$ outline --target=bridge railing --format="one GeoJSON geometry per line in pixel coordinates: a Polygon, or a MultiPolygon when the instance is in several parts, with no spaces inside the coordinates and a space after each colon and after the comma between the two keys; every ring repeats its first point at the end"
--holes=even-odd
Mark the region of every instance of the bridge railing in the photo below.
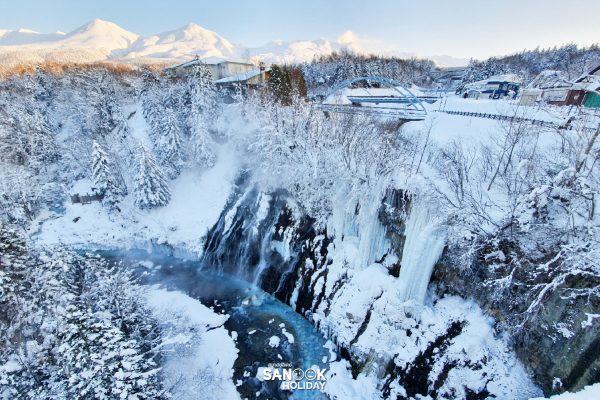
{"type": "Polygon", "coordinates": [[[328,112],[351,114],[361,114],[379,116],[395,117],[401,119],[413,121],[425,120],[426,114],[420,110],[409,109],[405,108],[381,107],[367,107],[348,105],[320,104],[315,107],[321,111],[328,112]]]}

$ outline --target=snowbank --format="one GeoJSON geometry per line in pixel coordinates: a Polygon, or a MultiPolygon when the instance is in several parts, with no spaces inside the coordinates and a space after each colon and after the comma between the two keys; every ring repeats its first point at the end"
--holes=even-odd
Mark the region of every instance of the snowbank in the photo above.
{"type": "Polygon", "coordinates": [[[234,340],[223,326],[229,316],[217,314],[196,300],[180,292],[154,287],[147,294],[148,303],[158,321],[164,321],[162,328],[167,334],[162,343],[166,358],[163,363],[161,372],[165,386],[172,394],[174,398],[181,400],[202,398],[207,399],[239,399],[239,395],[233,382],[233,366],[238,353],[234,340]]]}

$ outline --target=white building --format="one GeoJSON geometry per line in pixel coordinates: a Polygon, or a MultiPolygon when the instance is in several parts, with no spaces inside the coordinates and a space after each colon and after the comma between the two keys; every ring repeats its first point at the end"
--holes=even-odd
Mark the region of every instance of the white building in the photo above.
{"type": "Polygon", "coordinates": [[[165,73],[171,76],[181,77],[190,74],[194,66],[201,64],[205,65],[211,74],[213,81],[217,81],[222,79],[241,74],[257,69],[257,66],[248,62],[240,60],[226,60],[213,58],[205,59],[195,58],[195,59],[168,67],[164,69],[165,73]]]}

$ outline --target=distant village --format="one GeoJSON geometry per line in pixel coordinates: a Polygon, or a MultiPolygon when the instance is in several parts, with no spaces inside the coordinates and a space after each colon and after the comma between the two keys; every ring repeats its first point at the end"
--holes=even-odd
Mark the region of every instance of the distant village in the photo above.
{"type": "MultiPolygon", "coordinates": [[[[465,99],[488,99],[499,100],[504,99],[517,100],[518,104],[530,106],[540,104],[546,104],[558,106],[580,106],[588,108],[600,108],[600,64],[593,69],[573,80],[569,80],[565,72],[556,70],[544,70],[530,82],[525,85],[522,77],[515,74],[499,74],[473,82],[465,83],[465,74],[468,67],[436,67],[432,74],[434,91],[430,88],[422,88],[412,85],[412,89],[423,99],[428,100],[435,96],[427,95],[436,92],[452,92],[465,99]]],[[[252,90],[265,86],[271,77],[271,68],[262,64],[257,65],[244,60],[208,59],[195,58],[189,61],[167,67],[163,70],[168,76],[183,77],[191,73],[193,67],[202,64],[207,68],[211,75],[213,82],[218,88],[226,91],[241,88],[245,90],[252,90]]]]}

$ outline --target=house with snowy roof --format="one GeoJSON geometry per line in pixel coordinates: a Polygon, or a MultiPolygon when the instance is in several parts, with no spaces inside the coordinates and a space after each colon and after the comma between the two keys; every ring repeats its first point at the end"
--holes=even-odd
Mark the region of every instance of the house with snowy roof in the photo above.
{"type": "Polygon", "coordinates": [[[251,63],[242,60],[238,60],[214,58],[207,58],[203,59],[196,57],[194,59],[181,63],[167,67],[163,71],[168,75],[174,77],[182,77],[187,76],[192,73],[195,66],[200,65],[204,65],[209,71],[212,77],[213,81],[217,81],[226,78],[244,73],[255,69],[258,67],[251,63]]]}
{"type": "Polygon", "coordinates": [[[562,106],[583,106],[591,108],[600,108],[600,65],[591,71],[572,82],[567,79],[565,72],[547,70],[542,72],[524,89],[520,100],[520,104],[525,105],[533,105],[540,101],[553,105],[562,106]]]}
{"type": "Polygon", "coordinates": [[[574,82],[573,87],[583,92],[584,93],[584,97],[582,101],[582,105],[589,108],[600,108],[600,64],[598,66],[579,78],[574,82]]]}
{"type": "Polygon", "coordinates": [[[250,70],[246,71],[230,76],[219,79],[214,82],[218,87],[227,89],[237,87],[242,87],[251,89],[256,88],[267,82],[270,77],[271,69],[261,65],[250,70]]]}
{"type": "Polygon", "coordinates": [[[549,104],[558,105],[569,105],[576,104],[579,100],[579,94],[573,90],[573,83],[568,80],[567,74],[562,71],[550,70],[545,70],[539,73],[522,92],[520,100],[520,105],[533,105],[538,102],[543,101],[549,104]]]}

